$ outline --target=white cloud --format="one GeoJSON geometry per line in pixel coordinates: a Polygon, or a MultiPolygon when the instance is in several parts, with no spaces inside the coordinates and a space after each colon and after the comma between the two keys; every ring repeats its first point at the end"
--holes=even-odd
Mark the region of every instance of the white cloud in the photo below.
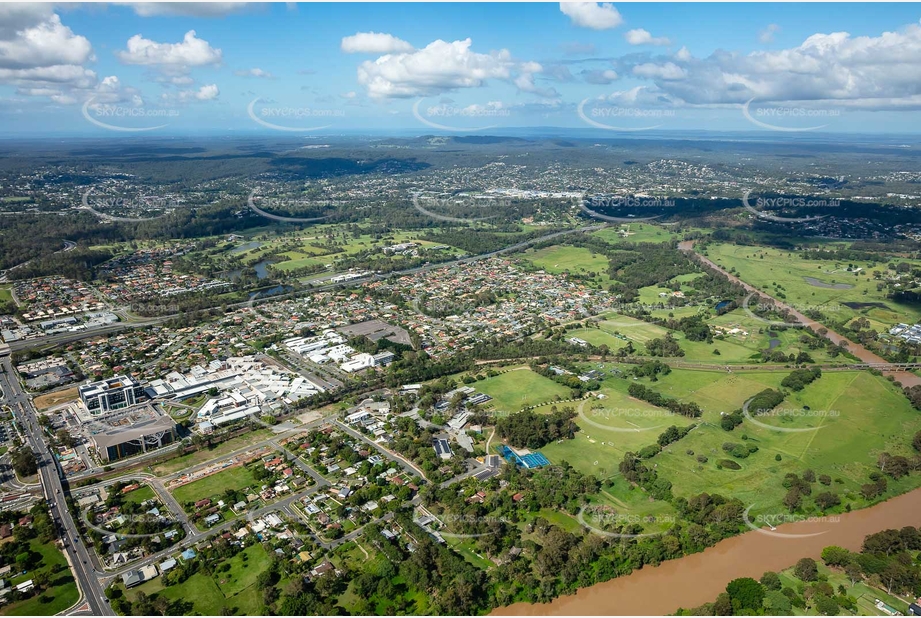
{"type": "Polygon", "coordinates": [[[775,33],[779,32],[781,29],[779,25],[775,24],[770,24],[759,33],[759,41],[766,44],[772,42],[773,42],[775,33]]]}
{"type": "Polygon", "coordinates": [[[220,93],[218,86],[215,84],[202,85],[197,89],[181,90],[177,92],[165,92],[161,94],[161,103],[165,105],[178,105],[197,102],[211,101],[217,99],[220,93]]]}
{"type": "Polygon", "coordinates": [[[607,85],[619,78],[617,71],[610,70],[601,70],[583,71],[582,74],[586,82],[593,84],[607,85]]]}
{"type": "Polygon", "coordinates": [[[127,64],[155,66],[166,70],[185,71],[192,67],[219,64],[222,58],[222,50],[213,48],[206,40],[197,38],[195,30],[190,30],[185,35],[181,43],[160,43],[145,38],[139,34],[132,37],[127,41],[126,50],[117,52],[118,59],[127,64]]]}
{"type": "Polygon", "coordinates": [[[243,2],[116,2],[115,4],[130,6],[139,17],[169,16],[212,17],[226,15],[242,11],[248,8],[253,3],[243,2]]]}
{"type": "Polygon", "coordinates": [[[341,50],[346,53],[388,54],[393,53],[405,53],[414,51],[414,47],[409,43],[390,34],[370,32],[360,32],[354,35],[345,37],[341,40],[341,50]]]}
{"type": "Polygon", "coordinates": [[[201,101],[206,101],[216,99],[219,94],[219,90],[216,84],[207,85],[201,86],[198,91],[193,94],[194,98],[201,101]]]}
{"type": "Polygon", "coordinates": [[[249,77],[269,79],[273,79],[275,77],[271,72],[265,71],[259,68],[252,68],[250,69],[235,70],[234,75],[242,77],[249,77]]]}
{"type": "Polygon", "coordinates": [[[639,64],[633,67],[633,74],[639,77],[651,78],[665,80],[680,80],[687,76],[685,70],[671,62],[667,62],[661,65],[654,63],[647,63],[639,64]]]}
{"type": "Polygon", "coordinates": [[[667,46],[671,44],[670,40],[665,37],[653,37],[646,29],[634,29],[629,31],[625,35],[625,39],[632,45],[642,45],[646,44],[650,45],[667,46]]]}
{"type": "Polygon", "coordinates": [[[387,54],[373,61],[365,61],[358,68],[358,81],[367,91],[370,96],[376,98],[401,98],[435,95],[459,88],[481,87],[488,79],[512,80],[516,64],[507,50],[484,54],[471,51],[471,38],[461,41],[448,42],[436,40],[424,48],[411,53],[387,54]]]}
{"type": "Polygon", "coordinates": [[[76,34],[63,23],[50,4],[0,4],[0,84],[14,86],[18,95],[45,98],[56,104],[68,105],[104,95],[107,100],[121,100],[132,97],[130,89],[121,88],[115,76],[106,77],[101,83],[95,71],[83,66],[96,60],[91,43],[84,37],[76,34]]]}
{"type": "Polygon", "coordinates": [[[10,69],[23,69],[61,65],[78,65],[95,60],[90,42],[85,37],[76,35],[70,28],[62,24],[59,16],[40,9],[7,4],[0,6],[0,34],[0,67],[10,69]]]}
{"type": "Polygon", "coordinates": [[[798,102],[814,106],[859,108],[872,110],[895,109],[921,109],[921,25],[914,23],[894,32],[884,32],[877,36],[853,36],[845,32],[811,35],[797,47],[774,51],[758,51],[746,54],[735,52],[719,51],[706,58],[642,63],[633,67],[633,75],[651,79],[663,93],[692,105],[742,104],[751,99],[761,102],[798,102]]]}
{"type": "Polygon", "coordinates": [[[610,3],[582,2],[560,2],[560,11],[569,16],[573,24],[577,26],[597,30],[603,30],[615,28],[623,23],[623,19],[615,7],[610,3]]]}
{"type": "Polygon", "coordinates": [[[676,52],[674,57],[679,61],[686,62],[690,60],[692,56],[687,47],[683,46],[676,52]]]}

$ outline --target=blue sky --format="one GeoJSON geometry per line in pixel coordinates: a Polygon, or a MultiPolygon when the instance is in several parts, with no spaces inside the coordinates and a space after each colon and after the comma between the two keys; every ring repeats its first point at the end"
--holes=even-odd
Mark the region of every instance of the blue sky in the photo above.
{"type": "Polygon", "coordinates": [[[606,136],[643,130],[914,132],[921,130],[921,8],[916,4],[818,4],[770,3],[672,4],[526,3],[208,4],[158,5],[138,4],[0,5],[0,121],[3,134],[135,135],[152,126],[151,135],[199,132],[307,135],[354,131],[471,132],[542,126],[581,128],[606,136]]]}

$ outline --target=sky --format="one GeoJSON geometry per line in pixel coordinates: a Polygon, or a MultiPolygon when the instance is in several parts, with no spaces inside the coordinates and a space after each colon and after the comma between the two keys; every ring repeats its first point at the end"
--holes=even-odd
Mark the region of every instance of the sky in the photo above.
{"type": "Polygon", "coordinates": [[[562,127],[605,136],[651,131],[717,131],[789,134],[816,132],[919,133],[921,123],[921,5],[842,3],[335,3],[192,3],[0,4],[0,136],[118,136],[199,134],[320,136],[332,134],[393,132],[486,134],[529,127],[562,127]]]}

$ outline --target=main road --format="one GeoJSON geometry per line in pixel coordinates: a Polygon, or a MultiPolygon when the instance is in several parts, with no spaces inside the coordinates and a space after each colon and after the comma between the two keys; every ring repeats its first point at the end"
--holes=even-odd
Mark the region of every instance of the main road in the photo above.
{"type": "Polygon", "coordinates": [[[5,401],[12,409],[16,422],[35,454],[44,495],[48,503],[52,519],[63,538],[64,549],[73,570],[84,604],[92,615],[116,615],[109,605],[93,568],[88,550],[80,540],[78,529],[66,505],[66,494],[61,480],[62,472],[55,457],[45,442],[30,398],[22,391],[9,357],[2,359],[3,371],[0,375],[0,381],[5,397],[5,401]]]}

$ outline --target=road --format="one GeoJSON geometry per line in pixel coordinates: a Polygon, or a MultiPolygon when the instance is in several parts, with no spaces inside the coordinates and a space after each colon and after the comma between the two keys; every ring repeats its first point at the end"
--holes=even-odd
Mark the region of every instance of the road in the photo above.
{"type": "MultiPolygon", "coordinates": [[[[721,273],[731,281],[741,286],[748,291],[770,299],[779,307],[786,310],[798,320],[801,325],[806,326],[818,333],[820,329],[824,329],[826,338],[837,345],[844,344],[849,352],[865,363],[874,364],[885,366],[889,362],[866,348],[829,329],[822,324],[806,316],[789,305],[731,274],[718,264],[694,251],[694,241],[684,241],[678,244],[680,250],[693,256],[703,264],[721,273]]],[[[921,377],[907,371],[889,371],[891,375],[905,387],[921,385],[921,377]]]]}
{"type": "Polygon", "coordinates": [[[107,602],[101,585],[91,565],[91,560],[88,550],[80,540],[78,529],[66,506],[66,495],[61,481],[62,473],[55,458],[43,439],[34,408],[29,397],[22,391],[9,357],[2,359],[3,372],[0,376],[0,382],[5,395],[5,401],[13,410],[16,421],[28,439],[28,443],[36,454],[42,486],[53,520],[63,535],[64,549],[73,570],[83,600],[88,606],[88,611],[93,615],[116,615],[107,602]]]}

